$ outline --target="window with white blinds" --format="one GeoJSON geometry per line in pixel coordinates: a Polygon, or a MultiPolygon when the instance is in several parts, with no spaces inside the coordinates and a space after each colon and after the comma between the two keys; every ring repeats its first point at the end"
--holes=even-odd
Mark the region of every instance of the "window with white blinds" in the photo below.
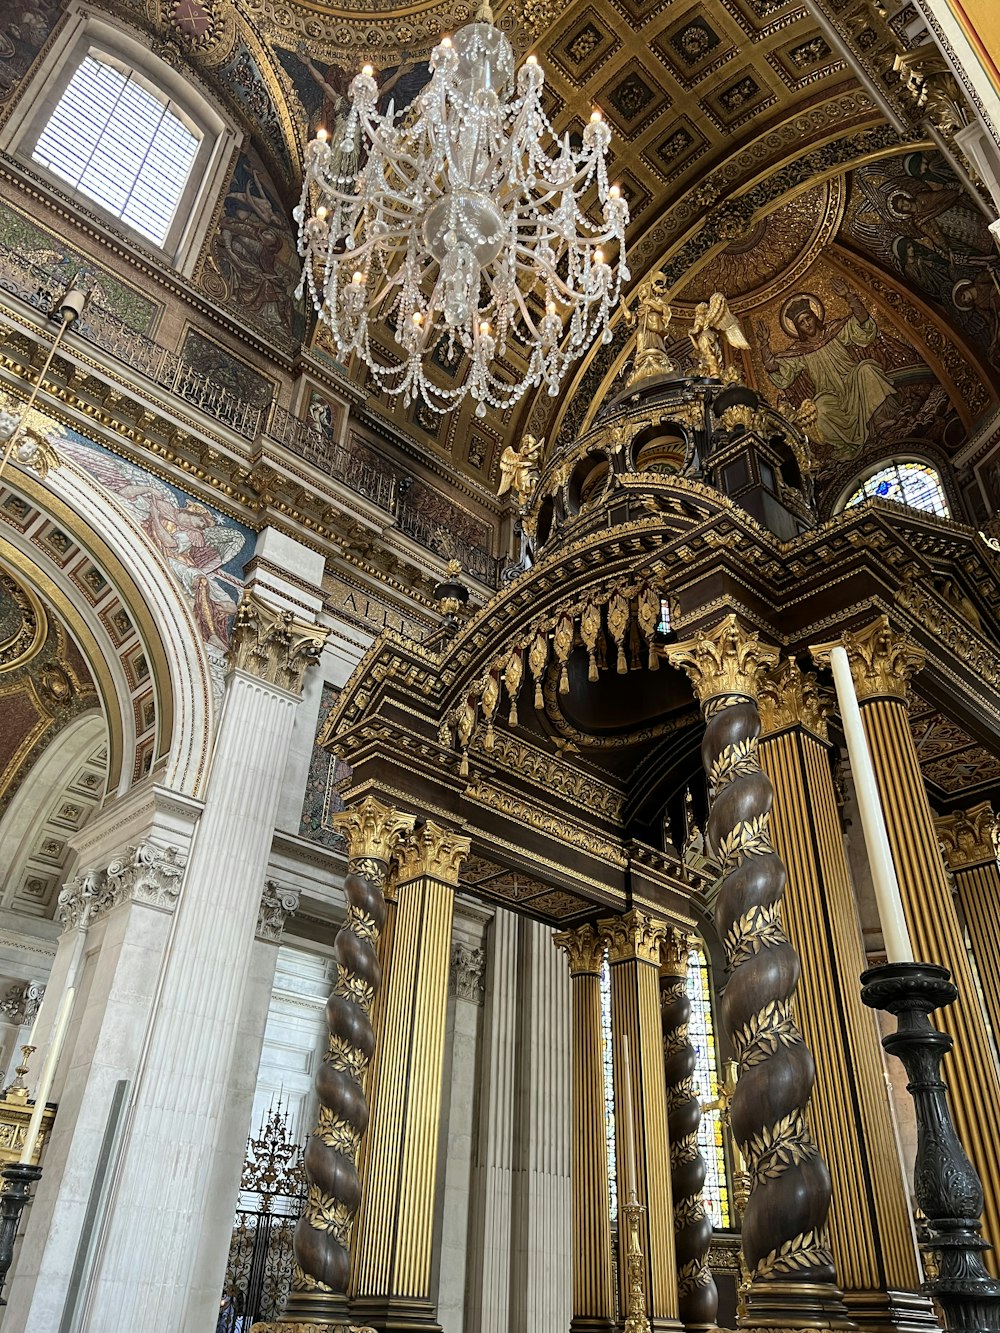
{"type": "Polygon", "coordinates": [[[84,56],[37,141],[32,156],[38,162],[158,245],[164,244],[201,143],[201,135],[191,130],[169,101],[138,80],[135,75],[90,53],[84,56]]]}

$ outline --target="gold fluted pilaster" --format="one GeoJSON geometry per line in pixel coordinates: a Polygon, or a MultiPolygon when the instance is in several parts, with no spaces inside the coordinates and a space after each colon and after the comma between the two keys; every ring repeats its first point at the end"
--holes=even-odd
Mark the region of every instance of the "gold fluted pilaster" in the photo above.
{"type": "Polygon", "coordinates": [[[806,1043],[815,1055],[817,1075],[810,1107],[810,1124],[834,1181],[829,1219],[831,1246],[839,1279],[851,1317],[865,1328],[934,1328],[936,1324],[929,1301],[918,1293],[920,1277],[906,1185],[886,1091],[876,1016],[861,1003],[858,979],[866,961],[831,775],[824,720],[814,677],[787,661],[765,679],[760,690],[762,728],[758,757],[775,791],[770,830],[789,877],[781,908],[786,930],[803,963],[797,1011],[806,1043]]]}
{"type": "Polygon", "coordinates": [[[377,1111],[370,1128],[361,1208],[358,1217],[350,1297],[353,1318],[376,1327],[435,1326],[430,1294],[433,1226],[454,892],[460,867],[470,845],[469,839],[427,820],[416,829],[397,854],[395,919],[381,1014],[383,1030],[379,1052],[379,1082],[373,1096],[377,1111]]]}
{"type": "MultiPolygon", "coordinates": [[[[638,1203],[646,1209],[641,1247],[644,1260],[648,1316],[654,1331],[679,1328],[679,1309],[671,1191],[666,1092],[659,996],[659,960],[667,926],[637,909],[621,916],[602,920],[598,925],[607,940],[611,980],[613,1064],[617,1134],[619,1210],[624,1202],[624,1138],[620,1117],[624,1103],[624,1037],[628,1038],[633,1106],[633,1132],[637,1162],[636,1192],[638,1203]]],[[[621,1304],[624,1310],[626,1292],[622,1289],[621,1304]]],[[[626,1266],[622,1259],[620,1268],[623,1278],[626,1266]]]]}
{"type": "Polygon", "coordinates": [[[567,953],[571,977],[573,1062],[571,1159],[573,1287],[572,1333],[611,1333],[614,1327],[614,1304],[609,1193],[609,1171],[605,1118],[600,976],[605,949],[604,938],[591,924],[554,934],[554,944],[567,953]]]}
{"type": "Polygon", "coordinates": [[[948,864],[953,873],[956,893],[964,917],[988,1015],[995,1039],[1000,1046],[1000,933],[996,927],[1000,917],[1000,865],[997,858],[997,818],[989,802],[983,802],[965,811],[958,811],[936,820],[935,825],[948,864]]]}
{"type": "MultiPolygon", "coordinates": [[[[862,632],[842,638],[849,655],[913,950],[918,959],[947,966],[959,991],[959,1003],[937,1013],[934,1021],[956,1041],[945,1068],[958,1133],[986,1188],[985,1235],[994,1245],[1000,1243],[1000,1197],[990,1185],[1000,1179],[1000,1078],[989,1035],[989,1024],[981,1003],[951,892],[910,729],[905,692],[909,676],[918,669],[923,657],[906,636],[893,634],[884,616],[862,632]]],[[[984,1257],[996,1273],[996,1248],[984,1257]]],[[[821,661],[831,645],[812,652],[821,661]]]]}

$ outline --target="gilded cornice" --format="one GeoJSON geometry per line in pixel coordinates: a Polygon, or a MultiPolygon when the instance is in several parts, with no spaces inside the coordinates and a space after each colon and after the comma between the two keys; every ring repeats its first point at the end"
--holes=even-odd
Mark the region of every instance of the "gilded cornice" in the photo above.
{"type": "Polygon", "coordinates": [[[952,870],[959,870],[985,863],[997,864],[1000,827],[990,801],[985,801],[966,810],[935,818],[934,823],[947,863],[952,870]]]}
{"type": "Polygon", "coordinates": [[[758,698],[762,737],[799,725],[822,739],[827,739],[827,715],[831,708],[820,692],[815,673],[802,672],[794,660],[786,658],[775,668],[767,672],[760,680],[758,698]]]}
{"type": "Polygon", "coordinates": [[[671,664],[684,670],[689,677],[699,702],[704,706],[717,697],[736,695],[756,699],[761,680],[765,672],[777,664],[779,649],[761,643],[757,633],[748,629],[735,614],[729,614],[710,629],[662,651],[671,664]]]}
{"type": "Polygon", "coordinates": [[[274,607],[249,589],[245,589],[236,612],[227,659],[230,669],[241,670],[296,694],[300,694],[305,670],[318,662],[329,630],[315,624],[297,619],[292,612],[274,607]]]}
{"type": "Polygon", "coordinates": [[[635,960],[659,966],[661,959],[661,949],[667,934],[667,927],[664,922],[651,918],[648,914],[639,910],[632,910],[624,915],[600,920],[598,926],[605,939],[608,948],[609,960],[612,964],[635,960]]]}
{"type": "Polygon", "coordinates": [[[606,949],[606,943],[603,934],[592,924],[588,923],[574,929],[553,933],[553,942],[556,947],[565,951],[568,956],[570,976],[589,975],[600,975],[606,949]]]}
{"type": "Polygon", "coordinates": [[[809,646],[816,665],[828,666],[832,647],[843,646],[847,651],[858,700],[889,696],[906,701],[909,679],[925,665],[925,652],[913,642],[908,633],[896,633],[890,626],[888,615],[883,614],[859,631],[843,631],[840,642],[809,646]]]}
{"type": "Polygon", "coordinates": [[[352,863],[372,861],[389,862],[403,837],[412,831],[416,817],[401,812],[371,796],[366,796],[345,810],[332,815],[334,828],[345,837],[350,870],[352,863]]]}
{"type": "Polygon", "coordinates": [[[471,839],[427,819],[412,831],[396,851],[396,886],[418,878],[431,878],[442,881],[454,887],[458,885],[461,867],[471,848],[471,839]]]}
{"type": "Polygon", "coordinates": [[[475,779],[465,791],[466,798],[489,809],[508,816],[530,829],[556,838],[620,869],[626,869],[628,859],[620,842],[598,834],[591,829],[546,811],[480,779],[475,779]]]}

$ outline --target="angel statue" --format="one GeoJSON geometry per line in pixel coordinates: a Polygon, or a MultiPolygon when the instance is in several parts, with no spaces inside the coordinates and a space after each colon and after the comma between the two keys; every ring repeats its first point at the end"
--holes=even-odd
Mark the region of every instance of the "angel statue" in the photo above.
{"type": "Polygon", "coordinates": [[[519,450],[508,444],[500,459],[500,483],[497,496],[503,496],[509,489],[514,491],[521,506],[527,505],[538,479],[546,437],[536,438],[531,432],[523,436],[519,450]]]}
{"type": "Polygon", "coordinates": [[[620,303],[627,328],[637,326],[636,348],[628,385],[654,375],[670,373],[675,369],[666,351],[666,337],[672,313],[667,302],[669,284],[664,274],[659,271],[646,278],[636,291],[636,310],[630,309],[624,297],[620,303]]]}
{"type": "Polygon", "coordinates": [[[723,374],[722,342],[723,336],[733,348],[747,349],[749,345],[734,314],[730,309],[724,295],[716,291],[707,302],[701,302],[696,306],[693,325],[690,336],[695,350],[699,375],[708,378],[721,378],[723,374]]]}

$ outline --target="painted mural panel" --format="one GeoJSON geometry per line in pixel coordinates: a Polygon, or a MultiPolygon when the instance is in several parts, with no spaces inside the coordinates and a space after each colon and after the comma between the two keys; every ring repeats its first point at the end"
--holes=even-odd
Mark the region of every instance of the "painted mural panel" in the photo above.
{"type": "Polygon", "coordinates": [[[853,172],[842,234],[847,243],[905,279],[913,291],[946,314],[980,358],[1000,373],[1000,294],[997,253],[984,216],[968,196],[942,156],[938,152],[917,151],[867,164],[853,172]]]}
{"type": "Polygon", "coordinates": [[[51,438],[62,456],[71,460],[108,490],[167,563],[207,647],[221,653],[228,645],[232,619],[242,590],[244,568],[254,550],[255,534],[247,527],[68,428],[59,425],[51,438]]]}
{"type": "Polygon", "coordinates": [[[301,339],[305,325],[301,302],[294,297],[300,274],[292,223],[269,183],[265,182],[263,167],[246,153],[240,153],[229,183],[218,224],[201,276],[201,286],[207,295],[264,335],[288,346],[301,339]]]}
{"type": "Polygon", "coordinates": [[[276,382],[252,369],[249,365],[197,330],[189,329],[186,334],[181,354],[184,361],[201,374],[205,375],[223,389],[263,410],[269,408],[276,391],[276,382]]]}
{"type": "Polygon", "coordinates": [[[26,77],[56,24],[63,7],[60,0],[6,0],[0,8],[0,111],[12,104],[19,87],[26,77]]]}
{"type": "MultiPolygon", "coordinates": [[[[358,70],[338,64],[314,60],[303,46],[295,50],[276,48],[274,52],[286,74],[308,120],[310,135],[319,127],[328,128],[336,142],[336,128],[346,117],[350,107],[348,95],[350,84],[358,70]]],[[[397,111],[404,109],[429,80],[430,72],[426,62],[414,62],[378,70],[375,75],[379,90],[378,107],[384,114],[391,101],[397,111]]]]}
{"type": "MultiPolygon", "coordinates": [[[[342,848],[344,841],[343,836],[334,828],[330,816],[346,807],[338,789],[340,783],[351,776],[351,767],[318,745],[314,744],[310,765],[299,831],[301,836],[331,848],[342,848]]],[[[339,693],[338,689],[328,683],[324,683],[316,735],[322,730],[339,693]]]]}

